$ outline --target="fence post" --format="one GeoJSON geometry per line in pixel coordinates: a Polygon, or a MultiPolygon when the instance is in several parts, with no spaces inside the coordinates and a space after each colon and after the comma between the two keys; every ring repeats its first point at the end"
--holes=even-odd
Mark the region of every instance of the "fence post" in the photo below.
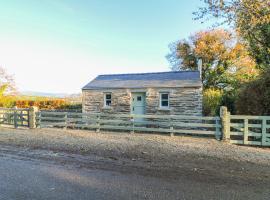
{"type": "Polygon", "coordinates": [[[133,115],[131,115],[130,118],[130,120],[132,124],[132,131],[131,129],[130,133],[133,134],[135,133],[134,129],[135,123],[135,119],[133,115]]]}
{"type": "Polygon", "coordinates": [[[96,127],[97,125],[96,132],[99,133],[100,131],[100,119],[101,117],[99,113],[97,116],[96,127]]]}
{"type": "Polygon", "coordinates": [[[38,116],[38,120],[37,118],[38,123],[36,125],[40,126],[38,127],[41,128],[42,128],[42,118],[41,120],[42,116],[42,112],[40,111],[37,112],[38,116]]]}
{"type": "Polygon", "coordinates": [[[34,106],[33,106],[31,107],[30,107],[28,112],[29,112],[28,124],[30,129],[38,128],[37,127],[37,123],[36,114],[39,110],[38,107],[34,106]]]}
{"type": "Polygon", "coordinates": [[[17,108],[15,105],[14,110],[14,127],[16,130],[18,126],[17,119],[17,108]]]}
{"type": "Polygon", "coordinates": [[[248,128],[248,119],[246,119],[248,118],[244,119],[244,144],[248,144],[248,131],[249,133],[248,128]]]}
{"type": "Polygon", "coordinates": [[[267,138],[266,135],[267,131],[266,133],[266,128],[267,124],[266,119],[263,119],[262,122],[262,138],[261,136],[262,142],[262,146],[266,146],[266,142],[267,138]]]}
{"type": "Polygon", "coordinates": [[[68,118],[67,114],[68,116],[67,111],[64,116],[64,124],[65,122],[64,130],[67,130],[68,122],[68,118]]]}
{"type": "Polygon", "coordinates": [[[220,108],[220,114],[222,129],[222,140],[227,141],[231,140],[230,139],[230,114],[227,110],[227,107],[223,106],[221,107],[220,108]]]}
{"type": "Polygon", "coordinates": [[[219,121],[217,117],[215,120],[215,122],[216,130],[214,131],[216,131],[215,136],[217,140],[221,140],[222,139],[221,130],[220,132],[219,121]]]}
{"type": "Polygon", "coordinates": [[[174,136],[174,131],[173,133],[174,127],[173,126],[172,117],[170,117],[170,129],[171,133],[170,131],[170,136],[174,136]]]}

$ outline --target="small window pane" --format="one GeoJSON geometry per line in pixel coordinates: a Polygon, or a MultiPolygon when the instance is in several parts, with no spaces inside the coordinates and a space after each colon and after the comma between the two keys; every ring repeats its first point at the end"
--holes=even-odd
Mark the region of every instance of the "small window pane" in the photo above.
{"type": "Polygon", "coordinates": [[[163,100],[168,100],[168,94],[161,94],[162,101],[163,100]]]}
{"type": "Polygon", "coordinates": [[[111,100],[106,100],[106,106],[111,106],[111,100]]]}
{"type": "Polygon", "coordinates": [[[106,100],[110,100],[111,98],[111,94],[106,94],[106,100]]]}
{"type": "Polygon", "coordinates": [[[137,98],[137,101],[141,101],[142,99],[141,95],[140,97],[139,95],[137,98]]]}
{"type": "Polygon", "coordinates": [[[108,93],[109,94],[105,94],[105,97],[104,102],[105,106],[111,106],[112,99],[111,101],[112,97],[112,95],[108,93]]]}
{"type": "Polygon", "coordinates": [[[168,107],[168,101],[162,101],[161,104],[162,107],[168,107]]]}
{"type": "Polygon", "coordinates": [[[161,93],[160,96],[160,107],[168,108],[169,106],[169,94],[167,93],[161,93]]]}

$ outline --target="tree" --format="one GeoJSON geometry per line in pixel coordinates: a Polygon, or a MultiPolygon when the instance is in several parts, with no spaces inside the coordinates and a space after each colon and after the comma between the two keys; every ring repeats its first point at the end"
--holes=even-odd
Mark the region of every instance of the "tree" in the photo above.
{"type": "Polygon", "coordinates": [[[15,82],[13,76],[8,74],[4,68],[0,67],[0,96],[3,96],[5,94],[14,94],[16,91],[15,82]]]}
{"type": "Polygon", "coordinates": [[[232,25],[235,29],[239,36],[243,38],[247,46],[251,56],[254,58],[257,64],[257,67],[264,69],[269,67],[270,63],[270,4],[270,0],[204,0],[205,6],[199,9],[199,11],[195,13],[197,19],[204,20],[212,16],[212,17],[222,19],[222,23],[232,25]]]}
{"type": "Polygon", "coordinates": [[[189,40],[181,40],[170,45],[170,52],[167,56],[168,61],[171,63],[173,70],[198,70],[198,65],[197,63],[198,59],[202,59],[203,63],[202,70],[202,78],[204,89],[212,88],[219,89],[228,89],[237,87],[239,83],[247,81],[257,75],[257,71],[255,68],[255,62],[251,59],[242,43],[236,40],[232,33],[222,29],[214,29],[216,30],[201,31],[190,36],[189,40]]]}

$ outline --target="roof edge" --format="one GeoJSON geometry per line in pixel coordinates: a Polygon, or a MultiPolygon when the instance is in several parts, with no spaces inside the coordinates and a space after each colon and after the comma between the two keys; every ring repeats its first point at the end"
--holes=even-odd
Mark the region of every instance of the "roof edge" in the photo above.
{"type": "Polygon", "coordinates": [[[115,74],[101,74],[96,77],[101,76],[109,76],[124,75],[140,75],[151,74],[155,74],[170,73],[178,73],[193,72],[199,72],[199,70],[185,70],[181,71],[169,71],[157,72],[153,72],[137,73],[131,73],[115,74]]]}
{"type": "Polygon", "coordinates": [[[171,87],[173,86],[169,87],[140,87],[136,88],[120,87],[113,87],[115,88],[111,87],[112,88],[108,87],[104,87],[88,88],[84,88],[80,89],[83,91],[84,90],[101,90],[110,89],[108,90],[113,89],[142,89],[157,88],[174,88],[172,89],[179,88],[199,88],[203,86],[201,85],[190,85],[188,86],[179,86],[171,87]]]}

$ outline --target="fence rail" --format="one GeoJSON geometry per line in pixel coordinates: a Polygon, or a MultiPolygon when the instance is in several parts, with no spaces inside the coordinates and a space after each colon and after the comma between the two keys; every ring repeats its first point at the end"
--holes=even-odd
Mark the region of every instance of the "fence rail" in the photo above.
{"type": "Polygon", "coordinates": [[[258,145],[263,146],[270,146],[270,117],[268,116],[247,116],[231,115],[230,118],[230,142],[236,144],[258,145]]]}
{"type": "Polygon", "coordinates": [[[81,113],[59,112],[54,112],[42,111],[37,113],[36,118],[37,122],[37,126],[42,127],[40,128],[47,127],[72,128],[91,129],[95,129],[96,131],[105,130],[112,130],[138,132],[153,132],[173,134],[186,134],[207,135],[216,136],[219,140],[221,136],[221,126],[219,117],[212,117],[190,116],[168,115],[141,115],[119,114],[90,113],[81,113]]]}

